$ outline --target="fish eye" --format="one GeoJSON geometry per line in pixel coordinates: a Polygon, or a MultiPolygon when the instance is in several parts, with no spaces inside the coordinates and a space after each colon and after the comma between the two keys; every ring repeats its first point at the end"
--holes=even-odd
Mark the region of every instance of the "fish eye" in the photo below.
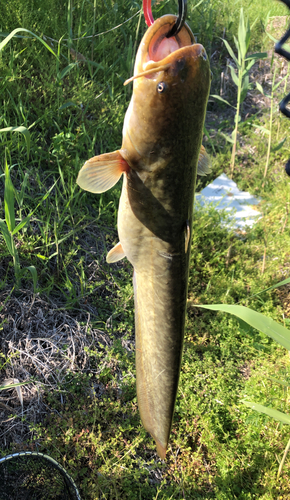
{"type": "Polygon", "coordinates": [[[159,93],[163,93],[166,89],[167,85],[163,82],[159,82],[157,85],[157,92],[159,93]]]}

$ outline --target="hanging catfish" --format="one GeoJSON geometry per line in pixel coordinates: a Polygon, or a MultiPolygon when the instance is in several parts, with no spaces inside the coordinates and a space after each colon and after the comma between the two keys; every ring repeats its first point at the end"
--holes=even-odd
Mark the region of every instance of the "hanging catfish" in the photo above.
{"type": "Polygon", "coordinates": [[[211,77],[209,63],[204,47],[196,42],[190,29],[185,23],[175,36],[166,38],[176,20],[176,16],[166,15],[153,22],[145,34],[138,49],[134,72],[133,94],[124,121],[122,146],[120,150],[95,157],[87,161],[80,171],[77,181],[80,187],[94,193],[101,193],[111,188],[123,174],[123,185],[118,214],[118,230],[120,242],[108,253],[107,260],[110,264],[126,256],[134,268],[137,394],[139,410],[143,424],[155,440],[159,457],[165,458],[171,427],[178,385],[183,345],[191,240],[192,219],[196,174],[205,175],[209,170],[209,161],[201,142],[211,77]]]}

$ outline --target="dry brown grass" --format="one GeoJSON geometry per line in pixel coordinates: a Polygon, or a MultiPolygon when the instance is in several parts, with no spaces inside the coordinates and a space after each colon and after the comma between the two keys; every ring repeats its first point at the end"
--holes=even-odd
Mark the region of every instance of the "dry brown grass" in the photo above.
{"type": "MultiPolygon", "coordinates": [[[[19,444],[28,442],[31,436],[30,424],[42,421],[46,414],[51,411],[42,397],[45,389],[52,391],[57,391],[61,385],[65,388],[65,378],[69,372],[79,371],[94,373],[97,369],[90,366],[90,359],[87,352],[92,346],[97,349],[105,351],[111,343],[109,336],[101,330],[90,327],[90,314],[86,311],[80,311],[77,319],[64,310],[60,310],[51,300],[46,300],[28,291],[23,290],[17,296],[12,296],[5,302],[7,292],[0,294],[0,303],[4,304],[0,313],[0,348],[3,356],[0,360],[2,367],[0,371],[0,383],[9,378],[17,379],[21,382],[27,381],[27,385],[21,387],[23,398],[23,409],[21,405],[15,389],[1,391],[0,404],[0,446],[5,449],[11,442],[19,444]]],[[[62,401],[64,391],[59,391],[59,396],[62,401]]]]}

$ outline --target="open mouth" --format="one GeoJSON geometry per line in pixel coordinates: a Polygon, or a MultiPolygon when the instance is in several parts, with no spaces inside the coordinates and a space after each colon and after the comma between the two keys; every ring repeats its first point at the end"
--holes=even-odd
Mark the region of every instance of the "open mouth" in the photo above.
{"type": "Polygon", "coordinates": [[[170,56],[183,49],[196,43],[193,35],[189,28],[185,25],[182,28],[179,33],[172,37],[168,38],[167,37],[169,31],[175,21],[176,17],[168,15],[157,20],[146,33],[141,43],[141,50],[138,54],[134,72],[134,76],[125,81],[124,86],[136,79],[144,76],[149,78],[154,74],[160,71],[163,71],[169,68],[172,62],[170,56]]]}
{"type": "Polygon", "coordinates": [[[165,58],[172,53],[177,51],[177,50],[191,45],[195,43],[194,37],[188,28],[184,26],[179,33],[175,36],[167,38],[169,28],[172,26],[167,21],[165,25],[164,23],[153,35],[149,43],[147,55],[149,60],[157,62],[165,58]]]}

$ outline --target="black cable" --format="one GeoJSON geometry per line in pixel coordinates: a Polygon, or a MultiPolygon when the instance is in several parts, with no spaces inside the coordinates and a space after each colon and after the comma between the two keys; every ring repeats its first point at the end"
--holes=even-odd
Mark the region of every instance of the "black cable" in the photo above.
{"type": "MultiPolygon", "coordinates": [[[[284,49],[283,46],[289,38],[290,36],[290,27],[283,36],[275,45],[275,52],[280,55],[281,55],[289,61],[290,61],[290,52],[284,49]]],[[[288,108],[287,110],[287,105],[290,101],[290,93],[286,96],[285,96],[279,104],[279,108],[282,113],[287,117],[290,118],[290,112],[288,108]]],[[[290,159],[289,159],[285,166],[285,170],[286,172],[290,177],[290,159]]],[[[290,0],[281,0],[286,6],[290,9],[290,0]]]]}

